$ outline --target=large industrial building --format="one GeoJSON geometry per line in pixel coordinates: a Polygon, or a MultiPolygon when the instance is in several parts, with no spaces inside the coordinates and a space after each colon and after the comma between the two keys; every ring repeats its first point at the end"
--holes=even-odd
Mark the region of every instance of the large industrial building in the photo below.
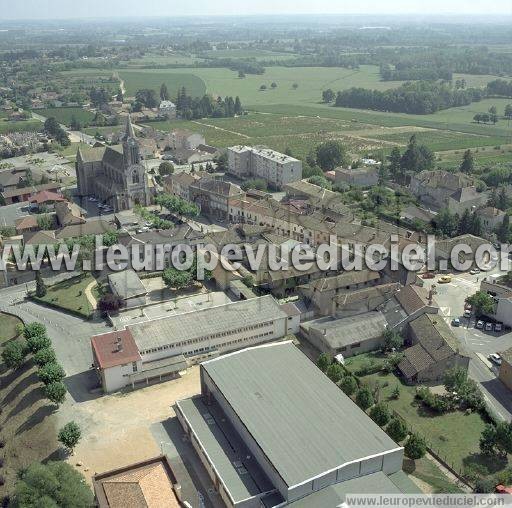
{"type": "Polygon", "coordinates": [[[324,508],[337,506],[344,501],[345,494],[362,492],[383,493],[417,492],[402,470],[403,448],[394,443],[361,409],[332,382],[290,341],[250,347],[200,364],[201,395],[176,402],[177,416],[226,506],[247,508],[287,506],[324,508]]]}
{"type": "Polygon", "coordinates": [[[302,162],[290,156],[270,149],[258,147],[238,146],[234,146],[227,149],[228,157],[228,172],[242,179],[243,178],[251,177],[264,179],[268,185],[276,189],[281,189],[288,183],[298,181],[302,179],[302,162]]]}
{"type": "Polygon", "coordinates": [[[268,295],[260,298],[254,298],[161,318],[128,326],[125,330],[110,332],[92,337],[91,341],[93,356],[93,361],[103,388],[106,393],[119,390],[126,386],[134,387],[136,383],[167,375],[173,375],[186,369],[188,364],[195,363],[212,356],[282,338],[299,330],[299,315],[289,310],[290,304],[279,305],[272,296],[268,295]]]}

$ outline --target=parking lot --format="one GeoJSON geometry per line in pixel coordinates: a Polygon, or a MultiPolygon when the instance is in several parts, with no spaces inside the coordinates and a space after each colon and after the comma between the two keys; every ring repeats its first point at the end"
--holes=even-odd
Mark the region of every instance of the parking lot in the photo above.
{"type": "Polygon", "coordinates": [[[498,366],[489,359],[490,355],[504,351],[512,346],[512,332],[509,328],[499,332],[476,328],[477,322],[473,316],[469,319],[464,317],[464,309],[465,299],[472,295],[480,289],[480,283],[484,277],[498,273],[507,273],[495,269],[488,272],[476,274],[465,273],[459,274],[450,274],[451,281],[447,283],[439,283],[439,275],[432,279],[424,280],[424,287],[430,289],[434,283],[436,292],[434,298],[440,309],[440,313],[451,328],[460,341],[472,355],[469,372],[470,376],[481,384],[486,398],[497,414],[509,420],[512,418],[512,399],[509,391],[497,378],[498,366]],[[460,327],[452,326],[452,321],[457,318],[460,320],[460,327]]]}

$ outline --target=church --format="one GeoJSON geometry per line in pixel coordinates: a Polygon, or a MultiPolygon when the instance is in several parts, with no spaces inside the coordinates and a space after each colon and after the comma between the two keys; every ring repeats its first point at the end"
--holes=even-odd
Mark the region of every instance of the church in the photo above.
{"type": "Polygon", "coordinates": [[[130,209],[137,205],[148,206],[151,202],[151,198],[148,177],[145,170],[140,151],[140,146],[136,138],[130,116],[128,114],[125,133],[122,139],[122,145],[92,148],[87,146],[80,146],[77,153],[76,166],[78,196],[93,196],[112,207],[116,211],[130,209]]]}

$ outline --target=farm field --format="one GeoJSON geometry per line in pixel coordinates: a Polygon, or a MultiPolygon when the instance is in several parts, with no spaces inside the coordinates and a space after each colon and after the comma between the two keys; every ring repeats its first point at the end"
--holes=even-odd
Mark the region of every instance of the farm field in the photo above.
{"type": "Polygon", "coordinates": [[[62,108],[55,108],[41,109],[36,111],[36,113],[48,118],[53,116],[58,122],[69,126],[74,115],[75,119],[82,123],[88,123],[92,121],[94,117],[94,114],[79,107],[64,107],[62,108]]]}
{"type": "Polygon", "coordinates": [[[0,119],[0,134],[6,134],[12,132],[18,132],[37,131],[41,129],[42,125],[41,121],[35,120],[9,121],[4,119],[0,119]]]}
{"type": "Polygon", "coordinates": [[[203,53],[205,56],[213,58],[253,58],[257,60],[284,60],[293,58],[298,55],[293,53],[277,52],[267,50],[246,48],[247,49],[230,49],[210,50],[203,53]]]}
{"type": "Polygon", "coordinates": [[[164,70],[143,69],[139,70],[120,70],[118,74],[125,84],[127,96],[134,96],[137,90],[145,88],[153,89],[158,92],[162,83],[166,84],[172,98],[177,94],[178,89],[184,86],[189,94],[193,96],[203,96],[206,92],[206,86],[201,77],[191,73],[189,69],[179,69],[179,72],[171,72],[175,70],[164,70]]]}

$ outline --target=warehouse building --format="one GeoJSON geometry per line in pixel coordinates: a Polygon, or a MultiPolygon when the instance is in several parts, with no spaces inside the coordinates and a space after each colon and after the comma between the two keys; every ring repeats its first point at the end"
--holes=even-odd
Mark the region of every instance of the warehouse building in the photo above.
{"type": "Polygon", "coordinates": [[[396,493],[404,492],[404,485],[416,492],[402,471],[403,449],[395,443],[347,396],[289,341],[249,348],[201,363],[201,395],[176,402],[176,414],[226,506],[249,508],[255,507],[298,506],[321,508],[336,506],[343,502],[344,492],[369,492],[396,493]]]}
{"type": "Polygon", "coordinates": [[[298,333],[300,317],[291,304],[279,305],[271,295],[226,304],[130,325],[125,330],[93,336],[91,340],[95,368],[105,392],[112,392],[140,382],[169,375],[175,375],[192,364],[216,355],[282,338],[290,334],[298,333]]]}

